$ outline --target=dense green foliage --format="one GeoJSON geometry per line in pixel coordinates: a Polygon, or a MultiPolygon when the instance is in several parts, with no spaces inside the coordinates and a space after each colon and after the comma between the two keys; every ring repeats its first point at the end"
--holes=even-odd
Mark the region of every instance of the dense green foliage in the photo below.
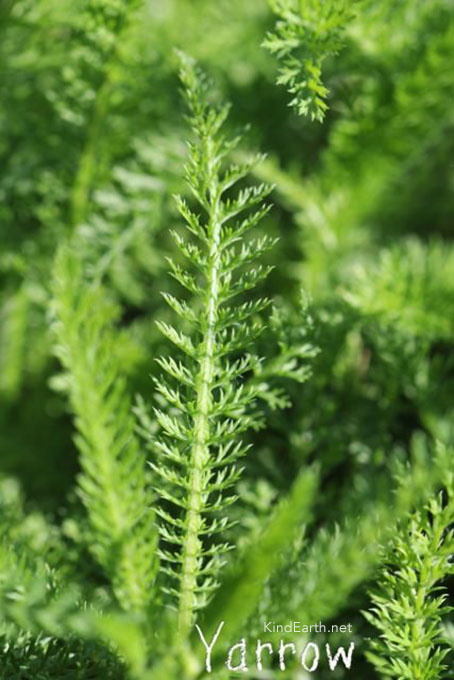
{"type": "MultiPolygon", "coordinates": [[[[269,0],[7,0],[0,4],[0,613],[1,679],[195,680],[206,676],[204,643],[219,634],[210,659],[213,677],[324,678],[435,680],[454,677],[453,563],[454,225],[453,143],[454,27],[451,0],[269,0]],[[265,623],[351,624],[350,633],[321,631],[283,636],[301,650],[310,641],[322,651],[318,668],[304,674],[298,654],[278,655],[280,632],[263,632],[265,623]],[[225,668],[229,648],[244,638],[248,673],[225,668]],[[332,672],[324,652],[355,644],[352,667],[340,661],[332,672]],[[266,648],[256,665],[256,640],[273,644],[266,648]]],[[[241,664],[239,647],[231,664],[241,664]]]]}

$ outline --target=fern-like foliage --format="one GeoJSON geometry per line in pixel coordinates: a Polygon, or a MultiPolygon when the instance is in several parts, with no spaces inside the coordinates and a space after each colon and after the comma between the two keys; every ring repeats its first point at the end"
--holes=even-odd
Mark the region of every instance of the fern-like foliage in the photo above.
{"type": "Polygon", "coordinates": [[[380,549],[396,531],[397,525],[415,508],[425,501],[447,470],[448,456],[444,447],[435,453],[429,469],[428,452],[420,441],[412,444],[413,464],[409,465],[396,464],[396,484],[392,492],[385,492],[381,501],[375,503],[358,516],[356,512],[350,511],[340,524],[330,531],[325,527],[316,535],[307,548],[303,547],[296,551],[294,558],[289,560],[291,567],[287,569],[285,579],[282,571],[271,583],[272,598],[267,607],[267,616],[274,617],[285,615],[290,619],[303,614],[306,621],[329,620],[340,611],[357,585],[368,578],[381,560],[380,549]],[[321,571],[320,564],[326,565],[321,571]]]}
{"type": "Polygon", "coordinates": [[[165,299],[181,320],[181,329],[190,328],[189,334],[166,323],[159,322],[160,331],[178,348],[183,357],[182,361],[163,357],[158,361],[165,374],[156,381],[156,389],[170,408],[154,410],[162,432],[152,444],[161,457],[153,467],[160,481],[160,495],[180,512],[160,510],[162,539],[170,548],[162,547],[160,553],[170,576],[178,585],[168,590],[179,600],[178,629],[183,636],[189,631],[195,611],[204,605],[216,585],[216,575],[229,544],[209,544],[207,540],[226,529],[229,520],[224,510],[236,499],[231,490],[242,473],[238,461],[249,448],[239,438],[247,429],[260,427],[262,419],[254,405],[257,395],[268,386],[260,382],[245,379],[255,366],[256,358],[246,351],[262,329],[258,314],[269,304],[265,298],[237,302],[237,297],[252,289],[267,276],[270,266],[248,266],[273,245],[274,240],[266,236],[245,242],[242,237],[257,225],[270,209],[263,201],[272,188],[266,184],[244,188],[232,195],[234,188],[248,173],[254,161],[224,167],[226,158],[240,139],[228,139],[221,130],[228,113],[228,106],[217,108],[208,103],[205,80],[187,57],[181,56],[181,76],[190,113],[188,118],[197,140],[189,145],[186,180],[201,214],[196,213],[180,196],[175,200],[189,232],[197,239],[196,243],[174,234],[179,249],[199,275],[195,275],[170,260],[172,275],[194,298],[192,305],[165,293],[165,299]]]}
{"type": "Polygon", "coordinates": [[[153,593],[152,584],[155,568],[154,554],[156,545],[150,494],[147,487],[145,460],[134,433],[135,426],[124,379],[119,373],[113,324],[117,312],[106,299],[100,286],[84,281],[80,259],[64,246],[59,252],[56,262],[54,280],[54,329],[57,341],[56,352],[67,372],[65,379],[78,432],[76,442],[81,454],[82,473],[79,479],[79,489],[90,518],[93,534],[93,551],[111,580],[119,602],[126,610],[143,611],[148,607],[153,593]]]}
{"type": "Polygon", "coordinates": [[[379,630],[381,639],[372,641],[368,658],[385,677],[409,680],[439,680],[446,677],[448,649],[443,641],[442,619],[453,609],[447,605],[448,594],[440,585],[447,576],[453,574],[452,556],[454,552],[454,489],[452,473],[448,481],[447,498],[441,493],[429,501],[424,509],[415,513],[401,526],[381,574],[380,586],[372,596],[373,608],[364,615],[379,630]]]}
{"type": "MultiPolygon", "coordinates": [[[[40,655],[39,672],[43,672],[43,657],[52,663],[52,655],[55,664],[65,669],[65,677],[77,677],[66,673],[71,666],[71,655],[60,640],[67,638],[78,642],[102,643],[117,653],[129,670],[128,676],[137,680],[151,680],[147,670],[147,643],[142,626],[131,616],[113,610],[103,613],[83,600],[77,588],[64,582],[59,582],[41,559],[30,560],[30,555],[18,555],[16,551],[0,542],[0,615],[2,622],[1,636],[8,640],[6,648],[2,650],[2,672],[14,663],[15,650],[13,644],[25,636],[30,648],[27,652],[27,665],[33,666],[33,655],[40,655]]],[[[79,644],[80,659],[77,665],[78,671],[83,673],[84,659],[83,646],[79,644]]],[[[99,660],[106,656],[105,651],[98,647],[96,656],[99,660]]],[[[92,677],[93,666],[82,676],[78,673],[79,677],[92,677]]],[[[43,675],[39,676],[30,674],[23,677],[49,677],[43,675]]],[[[111,659],[107,666],[113,666],[113,654],[111,659]]]]}
{"type": "Polygon", "coordinates": [[[432,339],[448,339],[452,337],[454,329],[454,249],[442,241],[434,241],[426,245],[414,237],[381,252],[379,260],[375,267],[363,265],[356,268],[352,290],[345,294],[346,299],[364,314],[381,319],[388,323],[394,323],[413,334],[432,339]]]}
{"type": "Polygon", "coordinates": [[[285,86],[293,98],[290,102],[290,106],[294,107],[300,115],[308,116],[313,120],[323,121],[328,106],[326,100],[329,92],[322,80],[322,65],[325,58],[337,53],[343,44],[343,30],[352,17],[352,2],[347,0],[270,0],[271,7],[278,18],[274,32],[269,32],[263,44],[270,52],[276,55],[280,63],[278,83],[285,86]]]}
{"type": "Polygon", "coordinates": [[[284,564],[289,545],[299,538],[302,528],[311,518],[314,503],[319,482],[319,471],[317,467],[305,468],[296,479],[287,497],[282,499],[260,533],[249,543],[240,560],[235,563],[223,580],[222,585],[203,617],[204,627],[208,630],[216,630],[220,620],[226,621],[223,629],[225,638],[232,639],[245,627],[252,613],[256,612],[269,579],[276,574],[284,564]]]}
{"type": "MultiPolygon", "coordinates": [[[[76,85],[80,87],[80,92],[75,91],[72,93],[76,102],[81,94],[81,99],[93,103],[85,114],[86,118],[86,135],[83,149],[74,181],[71,200],[71,218],[75,226],[85,219],[98,162],[98,146],[101,137],[100,133],[108,111],[114,67],[121,36],[127,25],[130,17],[139,4],[138,0],[88,0],[84,5],[80,29],[82,31],[84,46],[76,56],[76,67],[79,71],[76,85]],[[87,94],[87,84],[95,88],[95,97],[92,90],[87,94]],[[86,83],[87,70],[91,77],[92,83],[86,83]]],[[[67,107],[69,102],[63,102],[67,107]]]]}

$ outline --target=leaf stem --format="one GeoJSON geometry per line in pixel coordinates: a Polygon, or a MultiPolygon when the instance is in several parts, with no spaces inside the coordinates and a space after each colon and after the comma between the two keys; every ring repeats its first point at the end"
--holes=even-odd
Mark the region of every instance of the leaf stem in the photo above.
{"type": "Polygon", "coordinates": [[[214,164],[215,155],[212,140],[207,138],[204,140],[208,159],[207,166],[209,180],[208,195],[210,210],[208,227],[209,243],[209,267],[207,277],[207,286],[203,337],[200,345],[201,351],[200,365],[196,381],[196,408],[194,420],[194,436],[191,447],[190,458],[190,469],[186,526],[182,556],[182,572],[178,619],[178,630],[181,638],[185,638],[189,633],[197,603],[197,574],[200,570],[201,546],[199,535],[202,523],[202,512],[205,501],[204,494],[208,479],[204,472],[209,455],[210,424],[209,417],[212,404],[212,395],[215,366],[215,328],[219,295],[219,275],[221,222],[219,217],[220,201],[220,194],[214,164]]]}

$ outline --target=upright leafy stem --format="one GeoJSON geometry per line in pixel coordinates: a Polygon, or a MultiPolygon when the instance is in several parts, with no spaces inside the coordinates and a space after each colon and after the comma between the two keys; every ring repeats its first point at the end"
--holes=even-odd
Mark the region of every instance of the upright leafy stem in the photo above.
{"type": "Polygon", "coordinates": [[[205,545],[202,539],[225,529],[228,519],[216,515],[236,499],[228,491],[242,473],[236,462],[248,449],[237,437],[249,427],[259,426],[261,419],[252,411],[255,398],[265,386],[245,382],[245,374],[252,369],[255,359],[243,349],[261,332],[262,326],[256,315],[268,305],[266,298],[248,301],[233,307],[226,302],[251,289],[268,274],[270,267],[262,266],[247,268],[249,264],[273,245],[274,240],[266,236],[244,243],[242,236],[258,224],[270,208],[262,203],[272,187],[264,184],[240,190],[232,199],[225,194],[249,173],[254,161],[223,168],[226,157],[240,140],[226,138],[221,130],[228,114],[228,106],[217,108],[208,104],[205,79],[197,71],[187,57],[181,56],[181,76],[190,113],[189,120],[196,137],[195,143],[191,143],[186,173],[187,184],[205,217],[196,214],[181,196],[175,199],[188,229],[198,240],[200,245],[187,242],[178,234],[174,235],[178,247],[199,273],[199,279],[171,260],[172,275],[193,295],[200,309],[197,313],[187,304],[165,293],[166,301],[193,331],[190,336],[164,323],[159,323],[160,330],[185,354],[184,363],[161,357],[159,364],[168,375],[156,381],[157,389],[173,411],[154,409],[164,436],[155,439],[154,446],[164,459],[153,465],[162,482],[161,496],[181,510],[180,515],[160,509],[162,539],[176,549],[161,549],[161,558],[169,564],[168,573],[179,582],[179,589],[169,589],[178,599],[178,628],[182,638],[188,634],[196,610],[204,604],[216,585],[216,574],[229,544],[205,545]]]}
{"type": "Polygon", "coordinates": [[[116,311],[106,298],[101,286],[84,281],[80,259],[69,248],[61,247],[57,254],[53,284],[56,352],[67,372],[64,385],[68,390],[72,409],[76,417],[77,436],[76,443],[80,451],[82,472],[79,478],[79,491],[87,509],[93,533],[93,552],[112,581],[117,598],[124,609],[139,612],[146,611],[153,596],[153,582],[156,564],[155,556],[156,534],[153,524],[154,516],[150,509],[151,498],[147,488],[145,459],[134,433],[135,426],[125,382],[119,371],[113,327],[116,311]]]}
{"type": "Polygon", "coordinates": [[[454,548],[454,497],[453,476],[449,473],[446,495],[441,494],[430,499],[425,508],[414,513],[403,525],[392,545],[389,557],[381,575],[379,588],[372,594],[373,608],[364,614],[380,633],[380,640],[373,640],[367,656],[381,674],[391,678],[414,680],[438,680],[445,676],[449,651],[443,643],[441,621],[453,609],[447,604],[448,596],[443,587],[443,580],[453,572],[452,559],[454,548]]]}

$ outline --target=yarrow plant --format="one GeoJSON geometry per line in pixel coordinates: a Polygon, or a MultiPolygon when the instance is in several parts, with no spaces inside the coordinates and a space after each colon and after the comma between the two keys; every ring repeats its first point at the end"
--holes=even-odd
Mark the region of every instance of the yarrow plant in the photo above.
{"type": "Polygon", "coordinates": [[[447,495],[441,494],[430,500],[425,508],[410,517],[400,529],[397,539],[392,542],[389,553],[385,558],[386,566],[382,574],[380,589],[372,594],[373,608],[365,616],[380,632],[380,641],[373,641],[368,656],[379,671],[387,677],[424,680],[447,677],[447,659],[449,652],[442,639],[442,621],[453,609],[447,605],[448,597],[446,590],[440,584],[448,574],[453,574],[454,537],[453,532],[454,510],[452,476],[447,485],[447,495]]]}
{"type": "Polygon", "coordinates": [[[452,205],[449,94],[453,89],[451,0],[352,2],[324,0],[197,0],[84,0],[79,4],[49,0],[10,0],[0,4],[0,376],[0,677],[9,679],[201,680],[205,678],[330,676],[345,680],[449,680],[453,675],[453,298],[452,205]],[[276,66],[296,112],[276,85],[276,66]]]}
{"type": "Polygon", "coordinates": [[[82,472],[79,477],[79,492],[86,507],[96,539],[91,548],[112,581],[119,601],[125,610],[142,611],[147,608],[153,595],[152,584],[154,579],[156,546],[151,496],[147,487],[145,460],[134,431],[135,426],[124,378],[118,371],[119,359],[111,326],[118,313],[113,304],[104,298],[101,286],[84,282],[80,260],[68,249],[62,248],[58,255],[55,268],[54,297],[56,352],[67,372],[60,380],[68,391],[78,431],[75,441],[79,449],[82,472]]]}
{"type": "Polygon", "coordinates": [[[290,106],[294,107],[299,115],[309,116],[312,120],[322,121],[328,108],[326,100],[329,92],[322,79],[322,62],[329,56],[337,54],[343,44],[343,31],[345,27],[354,16],[353,9],[354,2],[345,0],[270,0],[270,5],[273,11],[278,17],[274,31],[269,32],[263,44],[271,53],[275,54],[280,64],[279,71],[278,84],[284,85],[293,97],[290,102],[290,106]]]}
{"type": "Polygon", "coordinates": [[[158,493],[179,511],[175,515],[160,507],[161,535],[166,548],[161,547],[159,553],[171,576],[178,583],[168,591],[178,599],[178,627],[182,635],[189,633],[196,610],[205,606],[217,583],[217,575],[225,552],[232,547],[226,542],[212,543],[212,537],[225,531],[229,524],[225,509],[236,500],[232,490],[243,471],[239,462],[249,448],[240,438],[248,429],[261,427],[262,417],[256,401],[271,389],[264,381],[246,380],[259,359],[248,349],[263,330],[260,314],[270,303],[265,297],[241,301],[270,272],[270,267],[254,263],[276,243],[268,235],[246,240],[247,233],[258,226],[271,207],[264,202],[273,187],[267,184],[236,189],[259,160],[255,158],[240,165],[226,163],[227,158],[239,142],[239,137],[229,138],[223,130],[228,112],[227,105],[216,108],[208,103],[207,83],[187,57],[182,55],[181,79],[189,109],[189,122],[196,138],[189,146],[189,160],[186,167],[186,180],[197,208],[193,210],[182,196],[176,196],[177,206],[194,241],[185,240],[178,232],[173,232],[175,242],[192,269],[188,271],[170,259],[172,275],[197,303],[191,304],[165,292],[164,299],[190,330],[189,335],[164,322],[158,322],[160,330],[179,350],[184,360],[162,357],[157,361],[166,374],[155,380],[156,388],[172,411],[155,408],[154,413],[163,435],[152,439],[150,447],[159,453],[159,459],[151,465],[160,482],[158,493]]]}

